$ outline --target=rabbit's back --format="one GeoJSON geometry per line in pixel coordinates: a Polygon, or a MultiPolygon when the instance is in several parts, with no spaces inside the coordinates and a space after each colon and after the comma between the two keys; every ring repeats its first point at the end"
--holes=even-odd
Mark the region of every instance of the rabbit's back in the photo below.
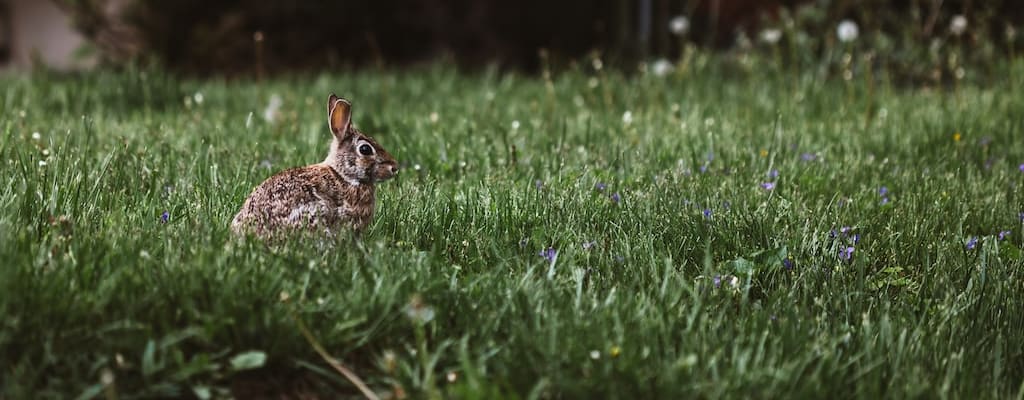
{"type": "Polygon", "coordinates": [[[365,228],[372,219],[375,198],[373,185],[361,185],[356,182],[348,182],[329,166],[319,164],[305,167],[286,170],[271,177],[258,186],[246,200],[241,209],[232,221],[232,229],[238,233],[249,231],[261,235],[287,229],[296,230],[319,230],[334,231],[338,228],[351,228],[358,232],[365,228]]]}

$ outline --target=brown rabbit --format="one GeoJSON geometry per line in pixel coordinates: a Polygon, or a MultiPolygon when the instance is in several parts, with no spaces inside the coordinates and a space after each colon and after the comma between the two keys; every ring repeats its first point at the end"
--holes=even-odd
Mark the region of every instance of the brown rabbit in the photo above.
{"type": "Polygon", "coordinates": [[[371,222],[375,206],[375,183],[392,178],[399,171],[395,159],[371,138],[351,126],[351,102],[331,94],[328,101],[328,122],[334,137],[327,157],[323,162],[309,166],[289,169],[272,176],[259,185],[249,196],[231,223],[232,230],[237,234],[252,233],[265,238],[281,231],[295,230],[322,231],[328,234],[336,233],[339,228],[349,228],[358,233],[365,229],[371,222]]]}

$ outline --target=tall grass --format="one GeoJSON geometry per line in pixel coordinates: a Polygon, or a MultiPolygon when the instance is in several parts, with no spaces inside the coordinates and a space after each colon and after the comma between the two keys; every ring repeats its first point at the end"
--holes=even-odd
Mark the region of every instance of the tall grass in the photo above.
{"type": "MultiPolygon", "coordinates": [[[[2,398],[253,396],[260,393],[358,395],[356,389],[316,353],[297,323],[381,395],[460,398],[917,397],[1020,397],[1024,392],[1024,224],[1024,101],[1017,80],[998,86],[925,89],[835,81],[807,73],[731,68],[728,60],[712,60],[665,77],[573,70],[544,79],[490,72],[463,74],[443,65],[407,72],[360,72],[281,78],[266,83],[181,80],[153,70],[3,77],[0,105],[0,194],[0,357],[2,398]],[[299,239],[275,246],[230,236],[228,222],[252,187],[279,169],[320,161],[326,154],[325,100],[331,91],[354,101],[354,124],[373,136],[402,162],[401,176],[380,186],[377,218],[363,238],[326,245],[299,239]],[[283,103],[269,121],[263,116],[274,95],[283,103]]],[[[996,66],[1020,78],[1021,64],[996,66]]]]}

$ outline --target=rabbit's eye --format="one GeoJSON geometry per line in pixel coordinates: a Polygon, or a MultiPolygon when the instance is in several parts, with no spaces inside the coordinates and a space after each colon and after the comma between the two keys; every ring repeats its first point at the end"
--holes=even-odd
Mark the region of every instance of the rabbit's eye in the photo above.
{"type": "Polygon", "coordinates": [[[368,156],[373,155],[373,147],[367,144],[363,144],[358,147],[358,150],[361,155],[368,156]]]}

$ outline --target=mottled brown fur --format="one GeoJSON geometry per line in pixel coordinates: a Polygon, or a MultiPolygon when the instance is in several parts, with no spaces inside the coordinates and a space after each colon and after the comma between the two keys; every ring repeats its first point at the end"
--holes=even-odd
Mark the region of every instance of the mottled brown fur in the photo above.
{"type": "Polygon", "coordinates": [[[259,185],[245,201],[231,223],[232,230],[240,235],[249,232],[265,238],[281,231],[314,231],[335,234],[341,229],[350,229],[358,233],[365,229],[372,221],[375,205],[375,182],[391,179],[397,171],[397,163],[379,144],[350,125],[350,104],[332,94],[328,103],[328,121],[334,136],[329,153],[324,162],[304,167],[289,169],[272,176],[259,185]],[[360,154],[360,147],[365,145],[372,146],[372,154],[360,154]]]}

